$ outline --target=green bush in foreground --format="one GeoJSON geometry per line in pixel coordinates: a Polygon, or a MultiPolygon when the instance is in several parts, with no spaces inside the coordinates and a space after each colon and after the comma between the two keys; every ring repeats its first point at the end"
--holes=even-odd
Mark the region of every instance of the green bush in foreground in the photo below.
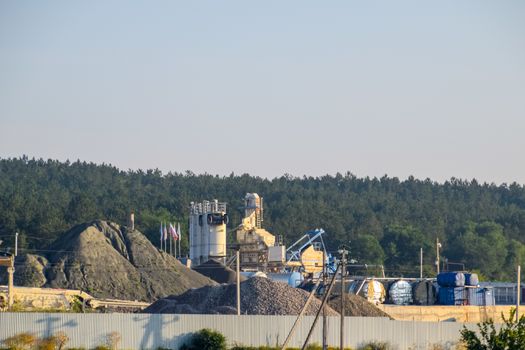
{"type": "Polygon", "coordinates": [[[226,337],[220,333],[216,331],[208,329],[202,329],[193,335],[190,341],[190,344],[186,344],[181,347],[181,350],[227,350],[226,341],[226,337]]]}
{"type": "Polygon", "coordinates": [[[504,350],[525,349],[525,315],[521,316],[518,321],[515,320],[516,310],[512,308],[508,320],[502,315],[504,322],[498,331],[496,328],[492,319],[478,324],[479,335],[474,331],[468,330],[465,326],[461,332],[461,339],[467,350],[504,350]]]}

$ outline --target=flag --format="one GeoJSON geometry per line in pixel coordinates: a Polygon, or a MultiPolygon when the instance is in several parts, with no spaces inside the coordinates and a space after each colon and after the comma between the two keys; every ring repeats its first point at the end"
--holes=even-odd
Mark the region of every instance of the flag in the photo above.
{"type": "Polygon", "coordinates": [[[179,237],[175,228],[173,224],[171,222],[170,225],[169,231],[174,240],[178,240],[179,238],[179,237]]]}
{"type": "Polygon", "coordinates": [[[180,227],[180,223],[178,223],[177,231],[178,235],[178,236],[179,241],[182,237],[181,229],[180,227]]]}
{"type": "Polygon", "coordinates": [[[162,223],[161,221],[160,228],[160,239],[162,242],[163,236],[163,230],[162,223]]]}
{"type": "Polygon", "coordinates": [[[168,236],[168,234],[166,224],[164,224],[164,229],[163,234],[164,238],[163,238],[165,242],[167,240],[168,236]]]}

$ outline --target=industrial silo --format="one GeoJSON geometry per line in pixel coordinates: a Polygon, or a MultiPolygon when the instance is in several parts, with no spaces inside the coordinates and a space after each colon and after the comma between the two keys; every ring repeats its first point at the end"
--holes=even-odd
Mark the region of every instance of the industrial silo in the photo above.
{"type": "Polygon", "coordinates": [[[193,265],[198,265],[207,261],[212,258],[217,259],[222,262],[226,256],[226,225],[228,221],[228,217],[226,213],[226,204],[215,200],[211,201],[204,201],[198,204],[192,203],[190,210],[190,257],[193,265]]]}

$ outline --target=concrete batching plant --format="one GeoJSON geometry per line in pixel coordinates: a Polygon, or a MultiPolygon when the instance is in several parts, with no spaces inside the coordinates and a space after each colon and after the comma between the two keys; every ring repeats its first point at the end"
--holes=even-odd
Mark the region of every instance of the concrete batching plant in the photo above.
{"type": "Polygon", "coordinates": [[[322,241],[323,229],[317,229],[307,233],[287,249],[282,241],[262,227],[264,209],[263,200],[257,193],[247,193],[244,198],[244,216],[238,226],[231,231],[235,232],[235,242],[228,247],[226,245],[226,226],[228,222],[228,217],[226,213],[226,203],[216,201],[191,202],[189,221],[190,257],[192,266],[197,266],[206,262],[210,259],[215,259],[227,266],[231,266],[235,259],[235,254],[231,254],[226,262],[227,249],[238,250],[240,258],[240,269],[245,272],[263,272],[271,278],[286,281],[295,287],[301,281],[303,275],[311,275],[320,273],[323,268],[323,257],[324,245],[322,241]]]}

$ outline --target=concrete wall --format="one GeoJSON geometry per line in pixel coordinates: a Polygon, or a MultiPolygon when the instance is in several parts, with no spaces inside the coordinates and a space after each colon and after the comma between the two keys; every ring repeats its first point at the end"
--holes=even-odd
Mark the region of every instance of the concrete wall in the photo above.
{"type": "MultiPolygon", "coordinates": [[[[69,337],[68,347],[84,347],[88,349],[104,343],[108,333],[119,332],[123,338],[118,348],[131,349],[153,349],[160,347],[175,349],[182,345],[191,333],[206,328],[216,329],[226,336],[230,344],[236,343],[255,346],[280,344],[284,341],[296,318],[295,316],[207,315],[139,314],[98,314],[0,313],[0,340],[22,332],[31,332],[42,338],[63,330],[69,337]]],[[[369,341],[386,341],[400,349],[429,349],[434,344],[440,344],[450,349],[459,339],[463,323],[447,322],[436,323],[430,322],[415,322],[397,321],[381,318],[346,317],[345,322],[346,346],[356,347],[369,341]]],[[[313,316],[304,317],[289,346],[301,347],[313,320],[313,316]]],[[[328,343],[334,346],[339,346],[339,317],[328,317],[328,343]]],[[[311,342],[321,343],[321,322],[318,323],[311,342]]],[[[470,328],[474,328],[474,324],[466,324],[470,328]]]]}

